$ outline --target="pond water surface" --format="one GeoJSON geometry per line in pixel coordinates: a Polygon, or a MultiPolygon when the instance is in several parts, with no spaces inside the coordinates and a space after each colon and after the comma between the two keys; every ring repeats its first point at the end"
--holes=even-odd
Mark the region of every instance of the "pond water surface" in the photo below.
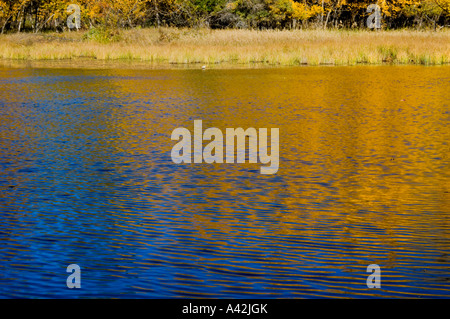
{"type": "Polygon", "coordinates": [[[450,67],[376,66],[299,68],[179,70],[38,68],[0,68],[0,297],[66,298],[79,297],[157,298],[188,297],[240,298],[343,297],[450,297],[450,67]],[[203,120],[203,128],[280,128],[280,165],[277,174],[261,175],[260,164],[174,164],[171,158],[171,132],[178,127],[185,127],[192,131],[195,119],[203,120]],[[77,263],[81,268],[81,289],[68,289],[66,266],[77,263]],[[378,264],[381,269],[381,288],[369,289],[366,284],[368,264],[378,264]]]}

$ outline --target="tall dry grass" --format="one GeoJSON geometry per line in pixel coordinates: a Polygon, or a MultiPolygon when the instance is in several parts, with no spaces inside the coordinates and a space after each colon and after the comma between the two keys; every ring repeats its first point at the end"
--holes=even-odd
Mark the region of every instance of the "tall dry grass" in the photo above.
{"type": "Polygon", "coordinates": [[[91,31],[41,34],[9,34],[0,36],[0,58],[20,60],[52,60],[73,59],[124,60],[149,62],[161,64],[263,64],[288,66],[293,65],[314,65],[329,64],[333,65],[376,64],[386,63],[438,65],[450,63],[450,30],[432,31],[419,31],[407,30],[374,32],[370,31],[323,30],[267,31],[243,30],[179,29],[150,29],[123,30],[109,38],[91,31]]]}

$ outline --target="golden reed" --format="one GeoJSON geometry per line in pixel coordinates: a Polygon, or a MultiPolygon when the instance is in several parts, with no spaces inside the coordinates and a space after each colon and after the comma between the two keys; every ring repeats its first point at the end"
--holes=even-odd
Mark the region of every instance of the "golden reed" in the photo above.
{"type": "Polygon", "coordinates": [[[25,33],[0,35],[0,59],[27,60],[63,60],[67,59],[121,60],[148,62],[159,64],[242,64],[261,64],[287,66],[298,65],[335,65],[380,64],[384,63],[405,64],[443,65],[450,63],[450,30],[430,31],[398,30],[394,31],[346,30],[311,30],[279,31],[187,29],[159,28],[123,30],[112,32],[112,37],[96,37],[94,32],[90,31],[32,34],[25,33]]]}

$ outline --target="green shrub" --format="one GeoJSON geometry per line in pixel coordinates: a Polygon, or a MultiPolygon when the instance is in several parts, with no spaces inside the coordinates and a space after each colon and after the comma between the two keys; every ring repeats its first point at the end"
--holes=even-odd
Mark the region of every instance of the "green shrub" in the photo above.
{"type": "Polygon", "coordinates": [[[104,43],[117,42],[121,40],[121,35],[119,30],[108,27],[100,26],[99,27],[95,27],[91,28],[84,34],[83,39],[86,40],[90,40],[95,41],[100,43],[104,43]]]}

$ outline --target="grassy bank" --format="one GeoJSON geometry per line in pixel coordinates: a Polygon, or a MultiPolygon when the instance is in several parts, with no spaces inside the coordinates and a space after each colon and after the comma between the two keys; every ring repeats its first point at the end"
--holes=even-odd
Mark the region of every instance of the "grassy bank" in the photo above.
{"type": "Polygon", "coordinates": [[[109,61],[122,60],[149,62],[160,64],[215,64],[219,63],[238,64],[300,65],[317,65],[328,64],[332,65],[379,64],[384,63],[438,65],[450,63],[450,30],[436,32],[407,30],[374,32],[370,31],[331,31],[321,30],[273,31],[186,29],[155,29],[151,28],[118,31],[98,30],[60,33],[28,34],[23,33],[0,35],[0,59],[27,60],[36,60],[93,59],[109,61]]]}

